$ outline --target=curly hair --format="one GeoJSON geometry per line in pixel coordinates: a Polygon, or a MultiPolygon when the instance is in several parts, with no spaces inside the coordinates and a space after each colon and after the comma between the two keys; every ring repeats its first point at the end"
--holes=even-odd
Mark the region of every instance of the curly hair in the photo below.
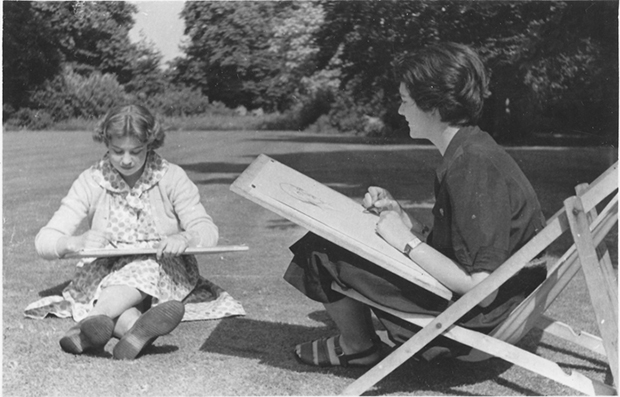
{"type": "Polygon", "coordinates": [[[407,90],[414,102],[421,110],[428,112],[436,109],[439,113],[442,121],[454,126],[461,126],[474,125],[482,114],[484,99],[490,95],[488,88],[489,80],[483,63],[477,54],[469,47],[461,44],[449,42],[429,45],[410,54],[406,54],[396,61],[396,75],[400,82],[404,83],[407,90]]]}
{"type": "Polygon", "coordinates": [[[119,106],[111,109],[99,124],[93,133],[93,140],[97,142],[103,142],[107,147],[112,137],[122,137],[129,136],[134,137],[143,143],[146,143],[149,150],[157,149],[163,145],[165,137],[165,130],[159,121],[142,105],[133,105],[119,106]]]}

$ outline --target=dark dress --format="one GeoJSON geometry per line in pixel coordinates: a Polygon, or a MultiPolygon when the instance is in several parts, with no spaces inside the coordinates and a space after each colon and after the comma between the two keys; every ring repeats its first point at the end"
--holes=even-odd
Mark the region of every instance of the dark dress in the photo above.
{"type": "MultiPolygon", "coordinates": [[[[533,188],[514,160],[485,132],[476,127],[464,127],[459,130],[449,145],[436,172],[435,193],[436,202],[433,209],[434,224],[426,243],[461,265],[467,272],[493,271],[545,226],[545,219],[533,188]]],[[[438,315],[460,296],[455,295],[452,301],[448,301],[312,233],[308,233],[290,247],[294,256],[284,276],[285,280],[313,300],[324,303],[336,302],[344,296],[330,288],[334,280],[346,288],[353,288],[368,298],[385,306],[405,312],[438,315]]],[[[456,324],[487,333],[503,321],[516,306],[546,278],[545,261],[538,261],[536,265],[525,268],[499,288],[498,294],[492,304],[484,308],[477,306],[461,318],[456,324]]],[[[373,309],[395,343],[402,343],[411,337],[419,328],[377,309],[373,309]]],[[[438,342],[464,353],[462,346],[448,342],[446,338],[438,338],[438,342]]]]}

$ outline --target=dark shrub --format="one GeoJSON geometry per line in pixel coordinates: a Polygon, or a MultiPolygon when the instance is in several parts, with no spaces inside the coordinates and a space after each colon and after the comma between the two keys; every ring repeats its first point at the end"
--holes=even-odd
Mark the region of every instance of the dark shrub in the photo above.
{"type": "Polygon", "coordinates": [[[45,129],[53,124],[53,120],[49,113],[44,110],[40,110],[27,108],[22,108],[12,114],[5,124],[6,129],[18,129],[41,130],[45,129]]]}

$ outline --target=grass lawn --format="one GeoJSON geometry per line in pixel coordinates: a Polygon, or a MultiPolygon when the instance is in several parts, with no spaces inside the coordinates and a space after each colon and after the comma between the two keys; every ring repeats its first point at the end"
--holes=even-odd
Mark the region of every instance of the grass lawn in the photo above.
{"type": "MultiPolygon", "coordinates": [[[[230,192],[229,186],[259,153],[266,154],[359,201],[369,184],[386,187],[415,215],[429,223],[433,188],[433,171],[441,159],[438,152],[426,146],[372,142],[360,138],[293,133],[248,131],[244,132],[172,132],[159,153],[172,162],[181,165],[200,189],[203,204],[221,229],[220,245],[248,244],[251,251],[199,257],[201,273],[242,302],[248,315],[214,321],[182,323],[172,334],[159,338],[146,354],[133,361],[112,361],[113,340],[100,355],[73,356],[62,352],[57,342],[73,320],[52,318],[40,321],[23,318],[23,309],[48,289],[70,280],[75,263],[69,260],[45,261],[37,257],[33,241],[38,230],[46,224],[78,174],[98,159],[105,151],[84,132],[24,132],[3,134],[3,394],[7,396],[135,395],[164,396],[206,395],[335,395],[363,373],[364,369],[320,369],[298,364],[291,353],[294,344],[334,333],[335,328],[320,304],[308,300],[281,279],[291,257],[288,247],[306,232],[300,227],[230,192]]],[[[410,360],[369,391],[369,395],[574,395],[578,392],[494,358],[481,363],[470,364],[449,360],[429,364],[410,360]]],[[[509,148],[535,187],[547,218],[558,210],[577,184],[591,181],[618,159],[616,148],[509,148]]],[[[604,358],[533,331],[518,345],[559,362],[566,371],[575,369],[596,379],[605,380],[608,369],[604,358]]],[[[578,275],[551,308],[550,315],[589,333],[598,334],[584,280],[578,275]]],[[[617,227],[607,242],[617,270],[617,227]]]]}

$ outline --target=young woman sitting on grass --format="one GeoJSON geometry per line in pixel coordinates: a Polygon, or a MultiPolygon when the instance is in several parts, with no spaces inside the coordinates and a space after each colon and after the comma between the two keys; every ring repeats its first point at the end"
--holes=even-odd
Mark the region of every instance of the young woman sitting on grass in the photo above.
{"type": "MultiPolygon", "coordinates": [[[[399,112],[407,120],[411,138],[427,138],[440,152],[444,159],[436,170],[435,187],[434,223],[431,230],[408,215],[388,191],[379,187],[370,187],[363,200],[363,206],[380,214],[376,227],[378,234],[453,292],[456,300],[484,279],[545,226],[545,220],[533,188],[514,160],[486,133],[474,126],[481,113],[488,82],[483,64],[474,51],[463,45],[447,43],[427,46],[401,59],[398,70],[401,101],[399,112]],[[427,245],[437,251],[427,250],[427,245]]],[[[382,358],[381,344],[374,328],[369,307],[331,289],[332,282],[354,289],[373,301],[404,312],[437,315],[451,303],[334,244],[310,233],[290,247],[294,257],[285,275],[286,280],[310,298],[322,303],[340,331],[339,335],[301,344],[294,349],[295,356],[305,364],[323,366],[373,365],[382,358]]],[[[542,263],[517,275],[458,322],[462,326],[487,332],[503,321],[513,308],[545,278],[546,270],[542,263]]],[[[400,319],[378,310],[373,310],[387,330],[391,340],[397,344],[403,343],[419,330],[400,319]]],[[[450,345],[455,350],[463,345],[450,345]]]]}
{"type": "Polygon", "coordinates": [[[80,260],[73,281],[64,289],[62,299],[40,301],[26,308],[26,315],[37,318],[52,314],[63,317],[72,316],[78,323],[69,329],[59,342],[63,350],[75,354],[103,348],[113,336],[120,339],[113,349],[113,357],[117,359],[133,359],[157,338],[174,330],[183,319],[192,320],[215,318],[244,313],[242,307],[220,288],[201,277],[195,256],[183,254],[188,247],[209,247],[217,244],[219,230],[200,202],[199,190],[179,166],[169,163],[154,151],[164,143],[165,130],[146,108],[136,105],[116,107],[107,114],[94,134],[94,141],[105,143],[107,150],[103,157],[79,176],[47,225],[40,230],[34,242],[40,257],[51,260],[84,250],[103,248],[157,248],[157,254],[108,257],[80,260]],[[85,218],[90,229],[79,235],[74,234],[85,218]]]}

